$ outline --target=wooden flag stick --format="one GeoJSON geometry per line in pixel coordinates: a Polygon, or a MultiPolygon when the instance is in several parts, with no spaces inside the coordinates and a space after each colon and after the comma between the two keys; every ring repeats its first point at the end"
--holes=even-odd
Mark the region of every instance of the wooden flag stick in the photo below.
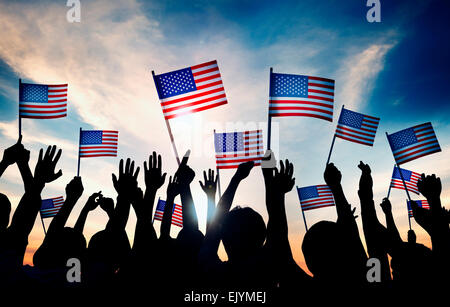
{"type": "Polygon", "coordinates": [[[20,78],[19,80],[19,100],[18,104],[19,108],[18,113],[18,122],[19,138],[22,133],[21,131],[22,129],[21,117],[20,112],[20,95],[22,84],[22,82],[20,78]]]}
{"type": "Polygon", "coordinates": [[[391,183],[389,186],[388,192],[386,198],[389,198],[391,190],[391,183]]]}
{"type": "Polygon", "coordinates": [[[79,139],[79,143],[78,158],[77,175],[77,177],[79,177],[80,171],[80,158],[81,142],[82,132],[82,128],[80,127],[79,139]]]}
{"type": "MultiPolygon", "coordinates": [[[[331,157],[331,155],[334,145],[336,137],[336,130],[335,133],[334,133],[330,149],[326,164],[326,166],[328,165],[331,157]]],[[[340,118],[342,115],[342,110],[344,109],[344,105],[342,105],[341,110],[341,112],[339,118],[340,120],[340,118]]],[[[339,124],[339,119],[338,121],[337,125],[339,124]]],[[[336,129],[337,131],[337,127],[336,125],[336,129]]]]}
{"type": "MultiPolygon", "coordinates": [[[[172,146],[174,152],[178,165],[180,165],[180,160],[175,143],[173,135],[171,129],[169,121],[166,119],[163,111],[164,120],[165,118],[166,127],[168,131],[172,146]]],[[[156,76],[154,71],[152,71],[152,75],[155,83],[156,88],[158,86],[155,78],[156,76]]],[[[159,93],[158,87],[157,89],[158,93],[159,93]]]]}
{"type": "MultiPolygon", "coordinates": [[[[302,213],[304,223],[306,232],[308,231],[307,223],[306,220],[305,216],[301,203],[300,204],[300,205],[302,213]]],[[[297,191],[297,195],[298,193],[298,189],[299,189],[297,185],[296,187],[297,191]]]]}
{"type": "MultiPolygon", "coordinates": [[[[270,150],[271,148],[271,122],[270,107],[270,103],[269,101],[268,116],[268,137],[267,146],[267,150],[270,150]]],[[[270,67],[269,88],[269,100],[270,98],[270,91],[271,81],[273,70],[273,69],[274,68],[270,67]]]]}

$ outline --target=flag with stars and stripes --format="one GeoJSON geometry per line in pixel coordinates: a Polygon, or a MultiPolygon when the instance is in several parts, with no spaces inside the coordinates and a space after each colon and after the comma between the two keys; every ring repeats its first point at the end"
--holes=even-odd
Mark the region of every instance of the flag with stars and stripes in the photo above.
{"type": "Polygon", "coordinates": [[[430,122],[419,125],[408,128],[386,136],[387,137],[395,159],[398,165],[402,164],[427,155],[441,151],[441,149],[431,123],[430,122]]]}
{"type": "Polygon", "coordinates": [[[80,141],[79,154],[80,158],[94,157],[109,156],[117,157],[118,143],[118,131],[106,130],[82,130],[80,134],[80,141]]]}
{"type": "Polygon", "coordinates": [[[405,185],[406,185],[408,191],[416,194],[420,194],[418,188],[417,184],[421,176],[420,174],[415,172],[404,169],[399,168],[395,166],[394,165],[394,169],[391,181],[390,187],[393,188],[401,189],[405,190],[402,180],[402,176],[405,181],[405,185]],[[400,175],[400,171],[401,169],[401,173],[400,175]]]}
{"type": "Polygon", "coordinates": [[[47,218],[51,217],[56,216],[60,209],[63,205],[64,204],[64,200],[62,196],[57,197],[48,199],[43,199],[41,205],[40,212],[41,218],[47,218]]]}
{"type": "MultiPolygon", "coordinates": [[[[172,218],[172,222],[171,220],[172,225],[178,226],[182,228],[183,226],[182,206],[177,204],[173,204],[172,218]]],[[[158,200],[158,201],[154,216],[154,220],[162,221],[165,207],[166,203],[166,201],[159,199],[158,200]]]]}
{"type": "Polygon", "coordinates": [[[335,204],[333,195],[331,189],[326,185],[315,185],[313,186],[309,186],[305,187],[297,188],[298,193],[302,210],[305,211],[325,207],[334,206],[335,204]]]}
{"type": "Polygon", "coordinates": [[[335,82],[334,80],[318,77],[299,75],[271,73],[270,80],[269,115],[273,117],[290,116],[302,116],[313,117],[326,120],[331,122],[333,119],[334,94],[335,82]]]}
{"type": "Polygon", "coordinates": [[[255,165],[256,166],[260,165],[263,154],[263,141],[262,130],[256,130],[250,131],[228,133],[214,133],[214,137],[217,169],[222,169],[237,168],[242,163],[250,161],[254,161],[255,165]]]}
{"type": "MultiPolygon", "coordinates": [[[[429,202],[428,204],[427,200],[413,200],[412,202],[414,202],[420,207],[426,209],[430,209],[429,202]]],[[[408,209],[409,217],[413,217],[413,211],[411,206],[411,201],[408,201],[407,200],[407,205],[408,209]]]]}
{"type": "Polygon", "coordinates": [[[19,83],[19,116],[22,118],[45,119],[59,118],[67,116],[67,94],[68,84],[50,85],[33,84],[23,83],[19,83]]]}
{"type": "Polygon", "coordinates": [[[336,137],[364,145],[373,146],[375,136],[378,126],[380,118],[370,116],[359,113],[343,108],[342,109],[337,126],[336,133],[336,137]]]}
{"type": "Polygon", "coordinates": [[[164,116],[166,120],[180,116],[210,109],[222,105],[227,104],[226,96],[218,66],[216,61],[211,61],[205,63],[166,73],[154,76],[154,80],[163,111],[164,116]]]}

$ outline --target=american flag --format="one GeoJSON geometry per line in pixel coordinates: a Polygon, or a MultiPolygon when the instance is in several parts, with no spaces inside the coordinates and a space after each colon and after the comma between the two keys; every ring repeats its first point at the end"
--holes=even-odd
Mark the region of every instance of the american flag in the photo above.
{"type": "Polygon", "coordinates": [[[401,175],[402,175],[406,186],[408,191],[413,193],[420,194],[417,185],[418,182],[421,177],[422,176],[418,173],[404,169],[398,168],[395,165],[391,181],[390,187],[392,188],[403,189],[404,191],[404,186],[403,184],[401,175]],[[401,169],[401,173],[400,175],[400,171],[401,169]]]}
{"type": "Polygon", "coordinates": [[[436,135],[430,122],[402,130],[387,136],[395,159],[398,165],[402,164],[407,162],[433,153],[441,151],[436,135]]]}
{"type": "Polygon", "coordinates": [[[118,131],[106,130],[82,130],[80,137],[80,158],[107,156],[117,156],[118,140],[118,131]]]}
{"type": "Polygon", "coordinates": [[[269,115],[274,117],[289,116],[303,116],[319,118],[329,121],[333,121],[333,109],[335,81],[330,79],[310,76],[286,74],[275,73],[271,73],[270,82],[269,115]]]}
{"type": "Polygon", "coordinates": [[[237,168],[242,163],[249,161],[254,161],[256,166],[261,164],[261,159],[263,156],[263,141],[262,130],[256,130],[250,131],[228,133],[214,133],[214,137],[217,169],[222,169],[237,168]]]}
{"type": "Polygon", "coordinates": [[[63,205],[64,204],[64,200],[62,196],[59,196],[59,197],[47,199],[42,200],[40,212],[41,218],[47,218],[51,217],[56,216],[60,209],[63,205]]]}
{"type": "Polygon", "coordinates": [[[188,114],[202,111],[222,105],[227,104],[226,96],[218,66],[216,61],[211,61],[205,63],[166,73],[154,76],[154,80],[162,107],[164,116],[166,120],[188,114]]]}
{"type": "MultiPolygon", "coordinates": [[[[426,209],[430,209],[430,207],[427,201],[428,200],[413,200],[418,206],[423,208],[426,209]]],[[[413,217],[413,213],[410,201],[407,201],[407,205],[408,209],[409,217],[413,217]]]]}
{"type": "Polygon", "coordinates": [[[342,108],[337,127],[336,132],[336,137],[337,137],[353,142],[365,145],[373,146],[375,136],[378,126],[380,118],[373,117],[352,111],[342,108]]]}
{"type": "Polygon", "coordinates": [[[324,207],[333,206],[335,205],[333,195],[330,188],[326,185],[313,185],[315,186],[310,186],[299,188],[297,188],[298,193],[302,210],[305,211],[324,207]]]}
{"type": "Polygon", "coordinates": [[[19,88],[19,116],[23,118],[44,119],[58,118],[67,116],[67,92],[68,84],[50,85],[20,83],[19,88]]]}
{"type": "MultiPolygon", "coordinates": [[[[183,227],[182,206],[174,203],[172,215],[172,219],[171,223],[176,226],[183,227]]],[[[162,221],[164,212],[164,210],[166,203],[164,200],[158,199],[157,207],[154,216],[154,220],[162,221]]]]}

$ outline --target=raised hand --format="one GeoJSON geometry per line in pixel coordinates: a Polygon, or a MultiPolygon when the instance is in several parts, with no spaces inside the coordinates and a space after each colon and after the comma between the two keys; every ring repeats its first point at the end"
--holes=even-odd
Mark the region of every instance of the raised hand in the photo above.
{"type": "Polygon", "coordinates": [[[247,161],[249,162],[242,163],[239,165],[237,170],[234,176],[237,179],[242,180],[246,178],[250,173],[250,172],[254,166],[254,162],[252,161],[247,161]]]}
{"type": "Polygon", "coordinates": [[[114,201],[112,198],[102,197],[98,200],[100,208],[106,212],[110,219],[114,211],[114,201]]]}
{"type": "Polygon", "coordinates": [[[384,198],[381,204],[380,205],[380,206],[382,209],[385,215],[390,214],[391,214],[392,210],[392,206],[388,198],[384,198]]]}
{"type": "Polygon", "coordinates": [[[420,179],[417,184],[420,193],[426,197],[428,199],[433,199],[431,200],[439,199],[442,189],[440,178],[435,176],[434,174],[432,175],[425,176],[425,174],[422,174],[420,179]]]}
{"type": "Polygon", "coordinates": [[[35,168],[34,177],[36,183],[42,186],[53,181],[62,176],[62,171],[60,170],[55,174],[55,168],[58,161],[61,155],[61,148],[56,153],[56,146],[48,146],[44,155],[43,153],[43,149],[40,150],[38,160],[35,168]]]}
{"type": "MultiPolygon", "coordinates": [[[[181,186],[183,188],[185,188],[189,186],[189,185],[193,180],[195,176],[195,172],[187,165],[188,160],[190,151],[188,151],[183,158],[181,163],[180,164],[178,169],[175,174],[176,180],[181,186]]],[[[174,180],[175,182],[175,177],[174,180]]]]}
{"type": "Polygon", "coordinates": [[[157,155],[155,151],[149,157],[148,166],[146,161],[144,161],[144,174],[145,182],[147,189],[152,189],[156,191],[158,189],[165,183],[166,173],[162,174],[162,166],[161,155],[157,155]]]}
{"type": "Polygon", "coordinates": [[[82,184],[81,177],[75,176],[66,186],[66,192],[67,198],[76,199],[80,198],[84,190],[84,188],[82,184]]]}
{"type": "Polygon", "coordinates": [[[22,136],[21,134],[17,142],[17,143],[8,148],[4,150],[3,157],[2,161],[0,162],[6,165],[4,166],[8,166],[13,164],[16,163],[18,157],[20,153],[24,148],[24,147],[21,142],[22,140],[22,136]]]}
{"type": "Polygon", "coordinates": [[[295,178],[293,178],[293,172],[294,170],[292,162],[291,164],[288,159],[286,159],[284,164],[282,160],[280,160],[280,171],[277,170],[279,169],[275,169],[275,174],[273,182],[274,184],[280,192],[285,193],[291,191],[295,183],[295,178]]]}
{"type": "Polygon", "coordinates": [[[324,179],[328,186],[332,187],[339,186],[341,182],[342,177],[341,173],[333,163],[329,163],[326,168],[326,169],[324,173],[324,179]]]}
{"type": "Polygon", "coordinates": [[[177,176],[175,175],[172,181],[172,176],[169,177],[169,181],[167,189],[167,197],[169,200],[169,198],[173,200],[176,196],[180,194],[182,189],[181,185],[178,180],[177,176]]]}
{"type": "Polygon", "coordinates": [[[209,169],[208,172],[208,177],[205,170],[203,173],[204,177],[204,183],[201,181],[199,181],[201,187],[208,197],[212,196],[213,197],[215,196],[216,192],[218,176],[217,174],[214,178],[214,170],[209,169]]]}
{"type": "Polygon", "coordinates": [[[369,166],[370,165],[364,164],[361,160],[358,166],[362,172],[360,179],[358,195],[367,199],[373,199],[373,193],[372,189],[373,185],[373,180],[371,174],[371,170],[369,166]]]}
{"type": "Polygon", "coordinates": [[[138,167],[134,171],[134,161],[131,161],[129,157],[126,161],[125,169],[123,163],[123,159],[120,160],[119,167],[119,174],[118,179],[115,174],[112,174],[112,179],[114,187],[120,197],[124,197],[127,201],[131,201],[138,186],[137,179],[139,172],[140,168],[138,167]]]}
{"type": "Polygon", "coordinates": [[[94,193],[89,197],[87,202],[85,206],[88,211],[92,211],[96,209],[100,204],[103,197],[103,196],[100,190],[99,192],[95,193],[94,193]]]}

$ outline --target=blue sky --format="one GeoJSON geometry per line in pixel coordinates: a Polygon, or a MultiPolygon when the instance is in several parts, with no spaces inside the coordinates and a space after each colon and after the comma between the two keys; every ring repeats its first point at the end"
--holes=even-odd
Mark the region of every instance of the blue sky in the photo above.
{"type": "MultiPolygon", "coordinates": [[[[294,163],[297,185],[303,186],[323,183],[322,174],[341,104],[353,110],[382,118],[373,149],[338,139],[331,159],[342,169],[344,188],[351,203],[358,208],[357,187],[359,172],[356,166],[361,159],[372,166],[375,183],[374,189],[377,204],[385,196],[392,170],[393,159],[384,134],[428,121],[433,123],[443,152],[408,163],[404,167],[419,172],[435,172],[442,177],[444,185],[443,199],[450,200],[450,168],[448,164],[450,141],[448,75],[450,4],[446,1],[381,1],[381,23],[368,23],[365,17],[368,9],[363,0],[341,1],[91,1],[81,0],[81,23],[67,23],[65,1],[13,2],[0,1],[0,139],[3,147],[13,143],[17,135],[17,114],[18,78],[37,83],[69,83],[69,117],[56,120],[23,120],[24,144],[35,152],[32,156],[33,166],[39,148],[50,143],[63,147],[61,163],[64,176],[44,190],[44,198],[64,194],[64,186],[76,172],[78,129],[119,129],[119,158],[132,157],[140,164],[152,150],[157,150],[165,156],[164,167],[170,174],[177,168],[150,73],[151,69],[161,73],[217,59],[229,102],[226,106],[171,121],[179,152],[192,149],[191,163],[198,173],[193,188],[201,228],[204,224],[206,200],[196,182],[201,179],[201,170],[214,167],[212,129],[266,127],[269,66],[277,72],[322,76],[336,80],[335,122],[331,123],[311,118],[275,118],[273,139],[278,157],[291,159],[294,163]]],[[[83,202],[91,193],[101,190],[108,196],[115,196],[110,180],[110,173],[116,170],[117,158],[82,159],[81,173],[85,187],[83,202]]],[[[253,206],[266,218],[263,198],[258,191],[263,187],[259,168],[255,169],[238,193],[235,204],[253,206]]],[[[304,231],[296,193],[291,191],[286,198],[291,241],[297,261],[302,262],[300,246],[304,231]]],[[[0,187],[16,206],[22,191],[18,171],[12,168],[1,178],[0,187]]],[[[408,225],[404,193],[396,190],[392,196],[398,225],[405,236],[408,225]]],[[[89,237],[104,226],[107,217],[101,212],[96,212],[89,218],[85,233],[89,237]]],[[[333,207],[306,213],[309,224],[325,219],[336,219],[333,207]]],[[[31,236],[31,248],[38,246],[43,234],[37,222],[31,236]]],[[[224,189],[233,171],[224,171],[221,178],[224,189]]],[[[68,224],[73,224],[81,208],[81,202],[74,210],[68,224]]],[[[132,215],[127,229],[132,237],[135,219],[132,215]]],[[[415,225],[421,242],[429,243],[423,232],[415,225]]],[[[380,220],[384,221],[383,214],[378,210],[380,220]]],[[[165,198],[163,188],[158,195],[165,198]]]]}

